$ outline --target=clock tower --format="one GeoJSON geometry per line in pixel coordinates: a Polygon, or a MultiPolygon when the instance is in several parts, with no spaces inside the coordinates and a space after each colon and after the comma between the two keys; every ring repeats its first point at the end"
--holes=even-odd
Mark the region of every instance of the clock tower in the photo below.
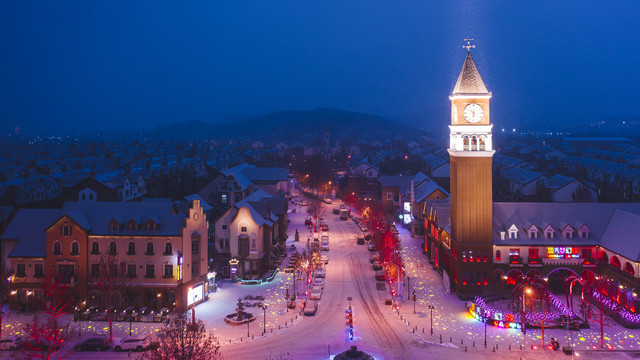
{"type": "Polygon", "coordinates": [[[450,174],[451,232],[452,248],[455,252],[454,259],[451,265],[457,295],[462,298],[469,298],[476,294],[480,294],[488,290],[492,267],[492,210],[493,206],[492,193],[492,159],[493,153],[489,102],[492,95],[486,88],[469,51],[467,51],[465,61],[450,98],[451,103],[450,145],[448,150],[450,157],[450,174]]]}

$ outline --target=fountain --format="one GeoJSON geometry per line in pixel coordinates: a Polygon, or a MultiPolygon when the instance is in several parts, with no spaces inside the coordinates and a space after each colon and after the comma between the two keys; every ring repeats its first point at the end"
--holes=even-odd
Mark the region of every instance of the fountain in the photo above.
{"type": "Polygon", "coordinates": [[[224,321],[229,324],[236,325],[244,324],[250,322],[254,321],[256,319],[253,314],[244,311],[244,305],[241,298],[238,298],[237,308],[235,313],[233,313],[226,315],[224,321]]]}

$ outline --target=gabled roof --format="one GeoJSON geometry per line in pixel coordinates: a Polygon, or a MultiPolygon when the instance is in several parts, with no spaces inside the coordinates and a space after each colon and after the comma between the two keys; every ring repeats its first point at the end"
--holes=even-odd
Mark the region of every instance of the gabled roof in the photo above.
{"type": "Polygon", "coordinates": [[[55,209],[20,209],[9,225],[2,236],[1,240],[18,240],[15,246],[8,256],[11,257],[46,257],[46,230],[59,216],[59,210],[55,209]]]}
{"type": "Polygon", "coordinates": [[[617,209],[611,218],[610,222],[605,231],[600,242],[601,246],[620,255],[633,261],[640,261],[640,241],[638,241],[637,234],[640,233],[640,214],[629,212],[617,209]]]}
{"type": "Polygon", "coordinates": [[[476,94],[489,94],[489,93],[479,73],[471,55],[470,52],[467,52],[466,58],[454,88],[452,95],[463,94],[467,95],[476,94]]]}

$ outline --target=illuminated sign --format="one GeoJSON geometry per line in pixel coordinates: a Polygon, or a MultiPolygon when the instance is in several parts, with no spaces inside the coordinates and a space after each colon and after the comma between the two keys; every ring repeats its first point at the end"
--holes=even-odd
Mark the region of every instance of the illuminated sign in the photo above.
{"type": "Polygon", "coordinates": [[[200,284],[192,288],[189,288],[187,298],[187,305],[189,306],[203,299],[204,297],[204,288],[203,284],[200,284]]]}
{"type": "Polygon", "coordinates": [[[411,203],[409,202],[404,202],[404,212],[406,213],[410,213],[411,211],[411,203]]]}
{"type": "Polygon", "coordinates": [[[484,315],[482,315],[483,311],[482,309],[477,307],[475,303],[471,303],[471,305],[467,308],[472,316],[479,321],[485,322],[489,325],[502,328],[509,329],[519,329],[521,326],[521,324],[513,321],[513,314],[503,314],[497,312],[491,315],[487,310],[484,315]]]}
{"type": "Polygon", "coordinates": [[[177,259],[178,275],[178,280],[181,280],[183,277],[183,258],[181,254],[179,252],[178,255],[177,259]]]}
{"type": "Polygon", "coordinates": [[[547,247],[547,258],[554,259],[565,259],[580,258],[577,247],[547,247]]]}
{"type": "Polygon", "coordinates": [[[404,224],[408,224],[412,222],[411,214],[404,214],[404,218],[403,220],[404,224]]]}

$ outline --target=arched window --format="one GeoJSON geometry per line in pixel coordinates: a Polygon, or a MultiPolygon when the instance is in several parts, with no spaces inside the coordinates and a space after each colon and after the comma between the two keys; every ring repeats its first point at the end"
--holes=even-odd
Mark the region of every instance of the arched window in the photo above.
{"type": "Polygon", "coordinates": [[[117,249],[116,242],[112,241],[109,245],[109,254],[112,255],[116,255],[117,253],[117,249]]]}
{"type": "Polygon", "coordinates": [[[481,136],[479,139],[479,149],[480,151],[484,151],[485,149],[485,140],[484,136],[481,136]]]}
{"type": "Polygon", "coordinates": [[[609,259],[607,253],[605,251],[601,251],[600,254],[600,259],[607,263],[608,263],[609,259]]]}
{"type": "Polygon", "coordinates": [[[478,143],[477,138],[474,134],[471,139],[471,150],[473,151],[477,151],[478,149],[477,147],[478,143]]]}
{"type": "Polygon", "coordinates": [[[128,243],[128,246],[127,255],[135,255],[135,243],[132,241],[128,243]]]}
{"type": "Polygon", "coordinates": [[[468,151],[469,149],[469,137],[467,136],[466,135],[463,139],[463,149],[464,151],[468,151]]]}
{"type": "Polygon", "coordinates": [[[75,255],[75,256],[79,255],[79,243],[76,241],[74,241],[71,245],[71,254],[69,255],[75,255]]]}
{"type": "Polygon", "coordinates": [[[624,267],[624,271],[632,275],[634,275],[634,270],[632,265],[628,262],[626,262],[624,267]]]}
{"type": "Polygon", "coordinates": [[[65,223],[61,228],[61,230],[60,231],[62,236],[71,236],[72,232],[71,226],[65,223]]]}
{"type": "Polygon", "coordinates": [[[166,242],[168,243],[165,243],[164,251],[164,255],[172,255],[172,243],[170,242],[166,242]]]}
{"type": "Polygon", "coordinates": [[[502,261],[501,260],[501,252],[500,250],[496,250],[496,262],[502,261]]]}
{"type": "Polygon", "coordinates": [[[59,241],[55,241],[53,245],[53,255],[61,255],[61,245],[59,241]]]}
{"type": "Polygon", "coordinates": [[[613,256],[611,259],[611,265],[612,265],[619,269],[621,268],[621,265],[620,261],[617,256],[613,256]]]}
{"type": "Polygon", "coordinates": [[[154,255],[154,249],[153,242],[150,241],[146,243],[146,255],[154,255]]]}
{"type": "Polygon", "coordinates": [[[91,254],[99,254],[99,243],[97,241],[93,241],[91,247],[91,254]]]}

